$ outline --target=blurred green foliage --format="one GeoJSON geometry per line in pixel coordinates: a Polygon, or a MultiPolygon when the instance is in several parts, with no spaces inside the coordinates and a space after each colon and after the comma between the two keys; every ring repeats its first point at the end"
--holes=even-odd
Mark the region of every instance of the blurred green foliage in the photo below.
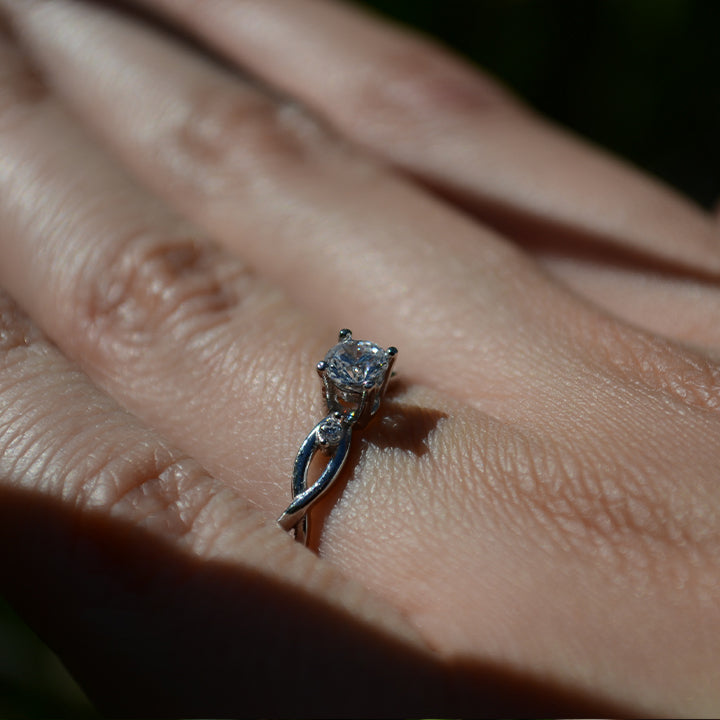
{"type": "Polygon", "coordinates": [[[81,691],[71,678],[60,662],[21,621],[7,604],[0,599],[0,717],[4,720],[19,720],[27,718],[66,718],[76,720],[87,720],[98,717],[81,691]]]}
{"type": "MultiPolygon", "coordinates": [[[[622,155],[673,184],[707,207],[720,199],[720,85],[717,76],[720,71],[720,2],[709,0],[366,0],[366,5],[435,36],[493,74],[550,117],[622,155]]],[[[85,718],[96,717],[85,699],[52,653],[31,633],[5,604],[0,603],[0,718],[85,718]]]]}

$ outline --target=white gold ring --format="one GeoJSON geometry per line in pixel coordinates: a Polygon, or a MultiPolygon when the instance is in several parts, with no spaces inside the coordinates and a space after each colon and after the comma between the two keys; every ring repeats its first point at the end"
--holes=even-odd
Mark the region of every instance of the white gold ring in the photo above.
{"type": "Polygon", "coordinates": [[[302,444],[295,460],[292,479],[292,501],[277,521],[285,531],[294,530],[296,541],[308,544],[308,512],[311,506],[328,490],[339,475],[348,456],[353,429],[364,428],[377,411],[389,381],[398,350],[394,347],[384,349],[372,342],[353,340],[351,330],[344,329],[339,332],[338,343],[329,350],[324,360],[317,364],[317,370],[322,380],[328,413],[311,431],[302,444]],[[315,483],[307,488],[307,479],[310,463],[318,450],[329,456],[327,465],[315,483]]]}

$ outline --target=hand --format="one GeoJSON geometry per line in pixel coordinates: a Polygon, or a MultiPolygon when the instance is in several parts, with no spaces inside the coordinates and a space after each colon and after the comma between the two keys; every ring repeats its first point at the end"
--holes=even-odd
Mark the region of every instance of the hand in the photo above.
{"type": "Polygon", "coordinates": [[[718,230],[712,219],[666,189],[552,127],[487,78],[425,41],[331,2],[145,0],[141,3],[228,60],[227,68],[137,18],[72,1],[0,0],[11,27],[0,43],[0,283],[7,290],[0,315],[0,514],[5,592],[58,652],[102,710],[127,715],[641,714],[710,715],[720,709],[720,485],[718,230]],[[290,469],[299,444],[324,411],[314,366],[346,325],[362,338],[399,347],[398,382],[356,449],[345,486],[313,513],[317,555],[294,542],[274,521],[288,503],[290,469]]]}

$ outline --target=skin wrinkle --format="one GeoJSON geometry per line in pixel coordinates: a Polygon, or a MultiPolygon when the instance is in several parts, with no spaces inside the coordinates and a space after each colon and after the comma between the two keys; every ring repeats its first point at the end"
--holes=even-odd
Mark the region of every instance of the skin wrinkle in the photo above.
{"type": "Polygon", "coordinates": [[[63,488],[62,495],[66,500],[79,510],[85,507],[103,507],[101,498],[111,497],[115,490],[112,476],[103,476],[101,471],[112,452],[102,435],[119,428],[114,423],[108,428],[104,415],[108,408],[89,403],[73,412],[66,412],[61,426],[46,431],[60,436],[61,443],[48,456],[46,463],[45,474],[57,477],[63,488]],[[49,470],[52,466],[65,469],[62,473],[49,470]]]}
{"type": "MultiPolygon", "coordinates": [[[[652,565],[658,571],[665,561],[667,551],[692,552],[707,542],[707,538],[698,536],[695,531],[704,526],[712,533],[716,522],[704,519],[702,502],[695,502],[695,518],[672,522],[674,516],[668,512],[662,490],[649,485],[643,480],[648,476],[662,477],[661,473],[634,470],[631,478],[627,467],[635,467],[623,460],[617,470],[609,470],[606,475],[614,491],[609,494],[607,490],[593,481],[584,483],[587,489],[569,498],[563,493],[561,499],[570,503],[570,517],[581,519],[583,530],[582,540],[591,542],[590,548],[603,548],[613,556],[609,574],[622,576],[627,569],[626,563],[619,568],[615,564],[622,558],[633,557],[636,564],[639,558],[652,558],[652,565]]],[[[549,508],[551,518],[561,522],[563,516],[556,505],[549,508]]],[[[582,477],[591,479],[594,474],[585,472],[582,477]]],[[[604,557],[610,560],[610,555],[605,551],[604,557]]],[[[687,506],[687,498],[683,504],[687,506]]]]}
{"type": "MultiPolygon", "coordinates": [[[[499,464],[497,434],[499,428],[494,421],[481,419],[474,428],[470,430],[471,423],[466,423],[466,418],[461,416],[461,421],[443,433],[438,433],[441,445],[438,460],[444,459],[449,465],[451,460],[457,465],[455,481],[443,489],[443,498],[457,508],[465,508],[470,501],[474,516],[485,522],[493,521],[499,509],[494,501],[498,498],[494,478],[500,477],[498,470],[499,464]]],[[[438,469],[438,477],[442,477],[444,473],[443,463],[438,469]]],[[[469,417],[480,413],[470,412],[469,417]]],[[[459,416],[450,416],[455,420],[459,416]]]]}
{"type": "Polygon", "coordinates": [[[27,455],[28,436],[22,433],[16,431],[17,423],[16,418],[11,418],[11,420],[0,425],[0,440],[2,450],[2,454],[0,462],[0,470],[4,479],[16,476],[18,471],[18,467],[23,460],[27,455]]]}
{"type": "MultiPolygon", "coordinates": [[[[37,378],[37,372],[28,372],[27,359],[19,364],[20,374],[16,381],[18,388],[3,382],[1,388],[3,398],[11,391],[22,412],[23,423],[18,433],[17,422],[12,422],[12,433],[3,433],[4,443],[3,456],[4,474],[26,478],[54,478],[52,486],[43,488],[46,492],[59,493],[66,498],[73,497],[76,508],[133,505],[144,495],[157,496],[164,511],[181,500],[176,488],[183,473],[191,472],[195,477],[201,472],[196,465],[191,471],[184,460],[160,458],[156,449],[151,459],[138,469],[137,456],[130,462],[126,456],[117,457],[111,452],[101,457],[112,444],[99,439],[119,429],[117,423],[102,423],[103,412],[107,410],[106,403],[79,407],[75,414],[65,414],[59,427],[54,416],[55,407],[47,402],[48,387],[56,389],[63,378],[76,385],[83,378],[78,372],[65,370],[61,376],[49,383],[46,379],[38,390],[32,384],[37,378]],[[53,439],[39,444],[37,428],[41,428],[41,438],[52,427],[53,439]],[[167,496],[163,486],[172,489],[175,482],[175,496],[167,496]],[[88,439],[97,449],[88,455],[87,450],[88,439]],[[48,469],[54,466],[65,468],[60,475],[48,469]],[[86,429],[78,436],[75,430],[78,424],[86,429]],[[22,443],[12,451],[10,445],[22,443]],[[133,473],[128,479],[127,472],[130,467],[133,473]],[[12,460],[11,467],[7,467],[8,457],[12,460]],[[129,483],[123,490],[122,483],[129,483]],[[90,413],[95,412],[95,421],[90,413]]],[[[3,302],[2,320],[5,327],[20,318],[20,326],[29,324],[11,303],[3,302]]],[[[22,348],[26,356],[30,349],[23,344],[22,348]]],[[[34,342],[39,345],[45,342],[38,337],[34,342]]],[[[41,362],[46,363],[46,358],[41,355],[41,362]]]]}
{"type": "Polygon", "coordinates": [[[197,463],[189,458],[173,457],[169,460],[159,460],[155,457],[138,470],[137,465],[132,468],[133,476],[129,482],[126,478],[127,487],[113,500],[112,512],[121,516],[131,515],[139,525],[165,537],[172,537],[182,543],[186,537],[195,534],[196,527],[194,521],[201,513],[204,507],[213,501],[213,495],[207,491],[208,477],[197,463]],[[187,492],[194,484],[197,489],[195,493],[187,492]]]}
{"type": "Polygon", "coordinates": [[[639,514],[646,514],[645,506],[649,499],[646,493],[638,492],[639,512],[631,513],[622,492],[628,492],[631,485],[626,463],[614,463],[598,472],[590,459],[593,455],[592,451],[585,450],[585,463],[579,465],[579,471],[572,476],[566,476],[567,481],[560,491],[560,496],[569,502],[572,511],[580,520],[584,527],[584,540],[590,541],[590,548],[600,545],[613,547],[613,541],[633,527],[645,531],[638,534],[638,539],[647,538],[648,532],[647,524],[640,521],[639,514]],[[608,482],[603,484],[602,477],[607,478],[608,482]]]}
{"type": "Polygon", "coordinates": [[[251,369],[252,371],[252,368],[251,369]]]}
{"type": "MultiPolygon", "coordinates": [[[[170,268],[172,268],[172,263],[169,263],[170,268]]],[[[92,310],[91,313],[92,315],[92,310]]]]}
{"type": "Polygon", "coordinates": [[[239,182],[252,186],[266,184],[277,171],[301,175],[318,171],[327,160],[339,152],[341,144],[336,141],[330,144],[328,134],[322,130],[319,124],[294,104],[277,103],[269,98],[239,88],[235,77],[225,82],[196,86],[173,113],[174,119],[166,123],[159,138],[159,161],[174,170],[176,179],[188,185],[194,202],[205,198],[214,203],[237,198],[239,182]]]}
{"type": "MultiPolygon", "coordinates": [[[[394,112],[408,112],[415,120],[425,110],[446,107],[455,111],[475,114],[500,105],[511,105],[513,97],[497,83],[478,76],[477,72],[443,50],[436,41],[404,28],[402,43],[394,31],[387,32],[383,38],[379,27],[365,30],[356,22],[354,30],[361,35],[352,39],[353,47],[362,46],[364,39],[369,41],[374,53],[366,61],[367,69],[363,68],[363,77],[368,78],[366,86],[350,95],[343,109],[349,118],[365,116],[369,107],[381,115],[384,108],[394,112]],[[369,81],[379,73],[388,81],[380,84],[369,81]],[[348,104],[354,97],[358,99],[356,105],[348,104]]],[[[245,2],[243,9],[245,21],[251,23],[257,18],[254,28],[259,37],[273,28],[282,35],[283,31],[281,23],[272,28],[273,17],[263,17],[261,5],[245,2]]],[[[202,30],[208,7],[188,7],[187,3],[166,4],[168,9],[183,16],[202,30]]],[[[315,7],[308,5],[303,8],[305,30],[313,28],[312,18],[315,7]]],[[[339,11],[336,17],[338,36],[347,20],[339,11]]],[[[232,54],[243,54],[244,47],[232,47],[232,54]]],[[[318,10],[327,15],[334,8],[325,6],[318,10]]],[[[226,19],[229,27],[233,24],[232,8],[226,19]]],[[[214,4],[213,10],[222,14],[223,5],[214,4]]],[[[247,36],[248,44],[252,43],[253,37],[247,36]]]]}
{"type": "MultiPolygon", "coordinates": [[[[637,575],[637,568],[629,572],[627,568],[620,568],[621,572],[621,577],[626,577],[630,574],[637,575]]],[[[612,542],[607,542],[609,543],[604,543],[602,547],[608,548],[612,548],[613,546],[612,542]]],[[[612,582],[615,578],[614,573],[609,573],[608,576],[612,582]]],[[[613,566],[613,570],[617,569],[618,567],[617,561],[615,561],[613,566]]],[[[523,533],[527,533],[527,527],[526,525],[522,527],[523,533]]],[[[533,534],[534,541],[537,541],[537,533],[533,534]]],[[[646,583],[646,588],[651,586],[647,583],[646,583]]]]}
{"type": "MultiPolygon", "coordinates": [[[[634,542],[640,539],[648,555],[655,555],[653,548],[667,546],[697,547],[702,538],[688,536],[688,526],[667,524],[670,517],[657,491],[648,494],[652,489],[644,483],[644,477],[660,475],[648,469],[634,471],[632,481],[627,470],[633,463],[624,460],[605,469],[604,476],[613,478],[610,490],[597,483],[596,477],[598,464],[592,453],[571,469],[566,464],[568,457],[575,457],[573,448],[561,450],[552,442],[545,442],[538,437],[521,439],[517,432],[506,437],[513,445],[507,445],[501,440],[495,444],[497,448],[507,448],[499,458],[498,468],[490,471],[490,477],[519,478],[512,482],[490,482],[491,496],[499,493],[497,502],[491,502],[489,506],[501,512],[500,522],[507,528],[516,527],[517,534],[527,532],[527,518],[531,517],[545,532],[535,535],[537,542],[542,544],[545,537],[564,551],[594,552],[598,547],[611,548],[616,555],[624,548],[623,536],[634,542]]],[[[484,506],[487,512],[489,498],[484,498],[484,506]]]]}
{"type": "MultiPolygon", "coordinates": [[[[384,137],[395,128],[407,127],[408,123],[416,123],[418,118],[427,118],[430,126],[438,118],[437,108],[441,108],[450,116],[479,118],[489,115],[511,116],[520,110],[520,103],[496,83],[479,81],[478,75],[459,63],[456,59],[444,55],[435,44],[419,38],[414,38],[406,46],[399,48],[394,45],[384,48],[362,70],[358,84],[342,109],[343,123],[364,122],[363,133],[378,132],[378,137],[384,137]],[[377,83],[378,67],[382,67],[383,83],[377,83]]],[[[437,130],[448,130],[446,123],[442,123],[437,130]]]]}
{"type": "Polygon", "coordinates": [[[111,248],[118,261],[109,260],[107,249],[95,256],[89,256],[81,272],[76,293],[78,311],[67,319],[79,328],[73,333],[87,348],[104,355],[118,353],[134,355],[135,349],[146,344],[148,336],[158,332],[160,327],[171,333],[184,326],[187,331],[205,333],[216,325],[228,322],[230,311],[240,302],[229,287],[222,285],[215,268],[219,257],[212,248],[184,238],[159,238],[156,231],[142,231],[132,233],[111,248]]]}
{"type": "MultiPolygon", "coordinates": [[[[76,494],[77,507],[102,508],[112,509],[122,504],[126,496],[134,494],[141,497],[165,469],[170,468],[180,460],[176,453],[164,448],[150,448],[142,441],[134,445],[131,438],[127,438],[131,445],[122,455],[118,455],[114,443],[109,440],[99,443],[101,450],[98,456],[91,456],[94,461],[88,464],[80,464],[74,468],[74,474],[83,478],[76,494]]],[[[104,426],[101,436],[111,437],[118,429],[113,422],[104,426]]]]}
{"type": "MultiPolygon", "coordinates": [[[[55,408],[46,402],[48,390],[58,386],[49,381],[49,377],[41,367],[48,361],[44,355],[29,355],[31,351],[25,350],[26,356],[24,360],[17,362],[14,370],[18,375],[9,385],[1,374],[0,395],[8,399],[17,410],[14,414],[12,428],[8,427],[9,433],[5,440],[9,444],[4,448],[3,459],[12,458],[10,472],[17,473],[19,464],[26,463],[21,475],[23,482],[42,476],[42,471],[50,461],[48,446],[38,442],[36,431],[38,427],[49,426],[56,430],[57,424],[54,415],[55,408]]],[[[39,344],[45,341],[37,340],[34,348],[39,344]]],[[[74,377],[70,375],[71,383],[74,377]]],[[[52,482],[49,476],[47,482],[52,482]]],[[[10,412],[8,407],[5,412],[10,412]]]]}
{"type": "Polygon", "coordinates": [[[550,555],[558,548],[564,551],[585,541],[587,531],[583,522],[579,520],[577,502],[571,502],[573,524],[569,529],[566,523],[560,523],[548,504],[560,489],[570,481],[557,461],[558,450],[551,441],[545,441],[535,434],[531,436],[516,430],[512,433],[504,432],[497,447],[502,448],[493,473],[497,479],[492,484],[492,493],[498,496],[492,504],[497,517],[495,521],[512,531],[517,538],[527,534],[527,523],[530,518],[543,532],[533,534],[534,541],[550,555]],[[552,473],[546,470],[551,465],[555,465],[552,473]],[[580,534],[567,532],[582,529],[580,534]]]}
{"type": "Polygon", "coordinates": [[[42,392],[24,394],[20,402],[24,415],[28,415],[28,409],[32,407],[32,418],[22,432],[29,439],[21,457],[30,459],[22,470],[22,475],[31,478],[47,478],[41,488],[45,493],[58,494],[66,499],[77,498],[80,487],[75,479],[76,473],[72,465],[73,458],[82,458],[82,464],[87,465],[94,455],[88,452],[88,443],[78,432],[78,427],[92,428],[92,411],[98,412],[96,408],[86,408],[71,415],[66,414],[59,424],[54,413],[58,410],[55,405],[47,402],[47,395],[59,385],[44,387],[42,392]],[[50,471],[51,467],[65,468],[64,472],[50,471]],[[42,412],[38,411],[39,406],[46,409],[42,412]]]}
{"type": "MultiPolygon", "coordinates": [[[[178,539],[191,531],[193,519],[201,513],[202,507],[191,508],[191,498],[198,493],[198,478],[205,477],[198,465],[147,444],[144,439],[131,451],[117,452],[118,437],[126,436],[125,442],[133,442],[117,420],[125,415],[107,417],[108,401],[78,406],[73,413],[64,413],[62,422],[58,424],[53,403],[47,404],[48,392],[62,388],[62,394],[68,395],[67,380],[79,387],[84,377],[76,371],[67,372],[67,364],[42,355],[35,362],[57,366],[62,374],[51,381],[46,369],[39,370],[46,379],[39,389],[30,389],[38,374],[25,362],[21,364],[14,401],[21,411],[22,422],[18,428],[16,417],[8,424],[3,423],[2,443],[3,475],[10,479],[16,478],[26,485],[28,480],[45,493],[62,496],[78,510],[111,508],[116,512],[166,535],[171,531],[178,539]],[[138,462],[138,453],[146,455],[151,452],[144,462],[138,462]],[[19,442],[20,446],[11,451],[9,446],[19,442]],[[88,443],[92,443],[94,450],[88,453],[88,443]],[[63,468],[60,473],[50,468],[63,468]]],[[[7,398],[8,386],[2,381],[0,392],[7,398]]]]}
{"type": "Polygon", "coordinates": [[[610,367],[619,373],[623,381],[635,386],[642,384],[651,392],[661,391],[684,404],[715,413],[720,407],[720,365],[710,359],[670,341],[618,323],[606,321],[599,330],[595,329],[595,347],[603,361],[605,368],[610,367]]]}
{"type": "MultiPolygon", "coordinates": [[[[250,506],[244,503],[242,507],[234,507],[232,513],[218,511],[217,508],[222,506],[225,502],[234,499],[229,495],[221,491],[214,496],[205,498],[204,502],[187,503],[191,509],[183,511],[181,515],[184,523],[190,528],[193,535],[193,551],[198,557],[209,558],[221,553],[230,546],[238,550],[238,545],[229,541],[228,535],[231,531],[234,538],[240,535],[243,544],[249,544],[267,527],[260,513],[250,512],[250,506]]],[[[233,504],[237,506],[237,498],[233,504]]],[[[282,557],[278,558],[282,564],[282,557]]]]}

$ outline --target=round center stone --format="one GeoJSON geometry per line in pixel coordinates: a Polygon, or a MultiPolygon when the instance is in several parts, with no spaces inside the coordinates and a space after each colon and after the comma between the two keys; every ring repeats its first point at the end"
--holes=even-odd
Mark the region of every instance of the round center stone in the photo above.
{"type": "Polygon", "coordinates": [[[388,358],[386,350],[368,341],[349,340],[339,343],[329,350],[325,358],[328,378],[338,386],[351,390],[360,391],[365,383],[372,382],[374,386],[380,386],[383,382],[388,363],[388,358]]]}

